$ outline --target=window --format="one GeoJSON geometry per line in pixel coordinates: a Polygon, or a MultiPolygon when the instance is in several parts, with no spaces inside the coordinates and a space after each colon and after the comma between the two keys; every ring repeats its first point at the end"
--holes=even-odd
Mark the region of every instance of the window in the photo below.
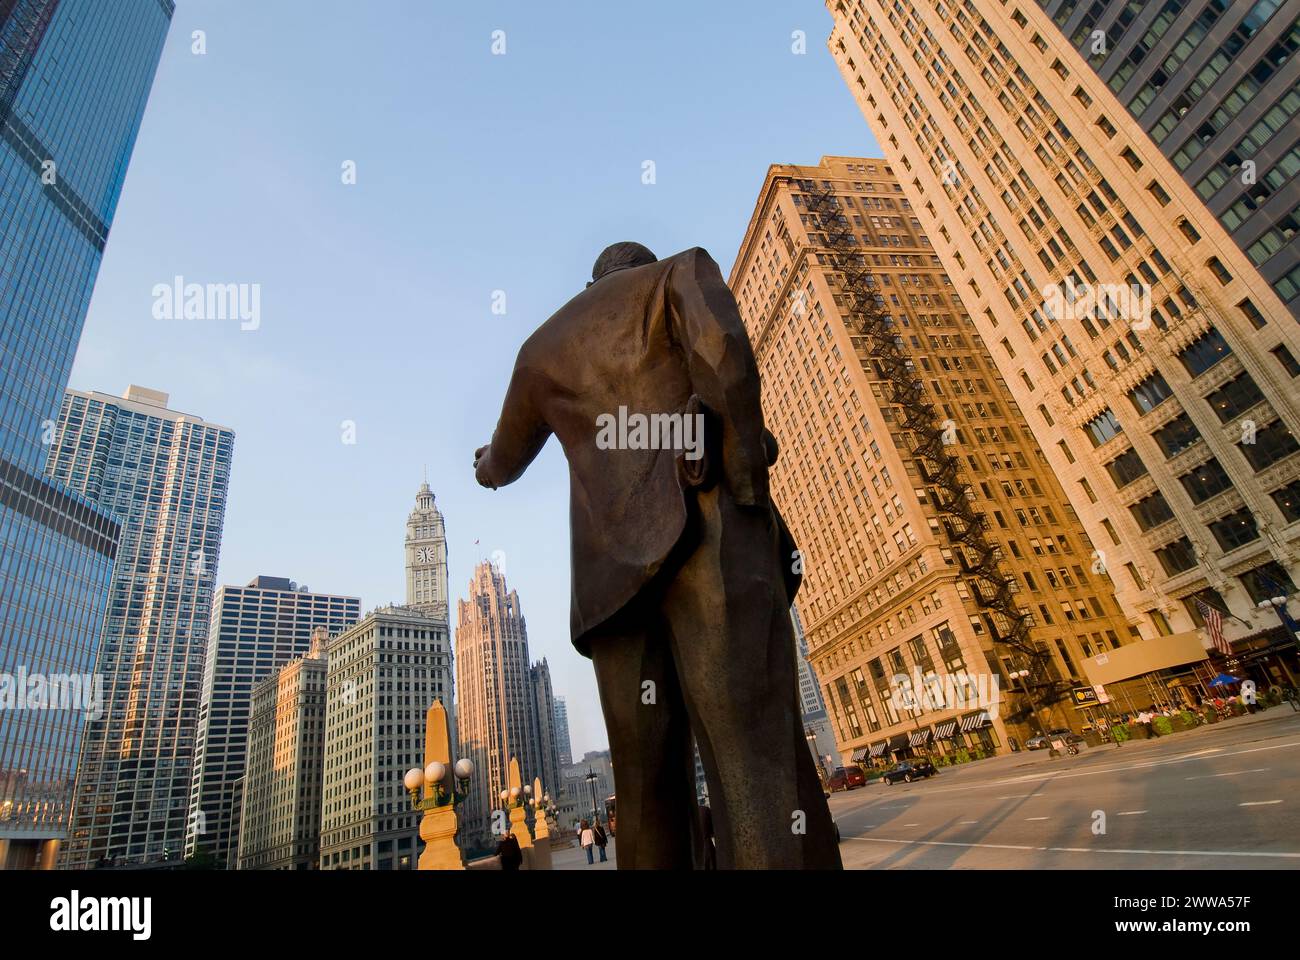
{"type": "Polygon", "coordinates": [[[1242,508],[1209,524],[1209,529],[1222,549],[1226,552],[1260,538],[1255,518],[1248,509],[1242,508]]]}
{"type": "Polygon", "coordinates": [[[1277,596],[1289,596],[1296,591],[1295,585],[1283,567],[1275,561],[1270,561],[1243,574],[1239,578],[1253,601],[1257,604],[1277,596]]]}
{"type": "Polygon", "coordinates": [[[1232,487],[1232,482],[1215,457],[1178,478],[1194,504],[1198,504],[1232,487]]]}
{"type": "Polygon", "coordinates": [[[1132,447],[1104,466],[1118,489],[1147,474],[1148,470],[1138,454],[1132,447]]]}
{"type": "Polygon", "coordinates": [[[1171,395],[1172,391],[1161,374],[1155,373],[1129,391],[1128,397],[1140,416],[1152,411],[1171,395]]]}
{"type": "Polygon", "coordinates": [[[1271,352],[1277,359],[1289,376],[1293,378],[1300,374],[1300,364],[1285,345],[1280,345],[1271,351],[1271,352]]]}
{"type": "Polygon", "coordinates": [[[1193,568],[1198,562],[1194,549],[1189,539],[1184,536],[1156,550],[1155,554],[1166,574],[1171,576],[1193,568]]]}
{"type": "Polygon", "coordinates": [[[1300,520],[1300,480],[1295,480],[1285,486],[1273,491],[1271,496],[1288,523],[1300,520]]]}
{"type": "Polygon", "coordinates": [[[1179,354],[1179,359],[1192,377],[1196,377],[1203,373],[1232,352],[1229,346],[1216,329],[1210,328],[1203,336],[1189,346],[1179,354]]]}
{"type": "Polygon", "coordinates": [[[1167,457],[1172,457],[1196,443],[1202,438],[1199,432],[1186,413],[1182,413],[1163,427],[1156,431],[1152,435],[1167,457]]]}
{"type": "Polygon", "coordinates": [[[1246,298],[1236,305],[1256,329],[1263,328],[1266,324],[1266,319],[1252,301],[1248,298],[1246,298]]]}
{"type": "Polygon", "coordinates": [[[1205,397],[1222,423],[1226,423],[1263,401],[1264,397],[1248,374],[1242,373],[1205,397]]]}
{"type": "Polygon", "coordinates": [[[1295,452],[1300,448],[1294,436],[1282,421],[1278,420],[1267,426],[1256,431],[1253,443],[1239,443],[1238,447],[1256,472],[1260,471],[1295,452]]]}
{"type": "Polygon", "coordinates": [[[1212,257],[1206,262],[1208,266],[1222,285],[1226,285],[1231,282],[1233,278],[1231,274],[1223,264],[1217,257],[1212,257]]]}
{"type": "Polygon", "coordinates": [[[1124,430],[1110,409],[1107,409],[1087,423],[1084,428],[1086,433],[1095,448],[1099,446],[1116,436],[1124,430]]]}
{"type": "Polygon", "coordinates": [[[1172,519],[1174,515],[1163,494],[1158,491],[1128,507],[1140,529],[1144,532],[1172,519]]]}

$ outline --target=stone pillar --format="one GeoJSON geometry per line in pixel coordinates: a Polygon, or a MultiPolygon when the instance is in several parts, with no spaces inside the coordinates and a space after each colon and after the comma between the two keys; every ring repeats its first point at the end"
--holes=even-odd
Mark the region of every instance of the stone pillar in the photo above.
{"type": "MultiPolygon", "coordinates": [[[[418,860],[418,870],[464,870],[460,851],[455,842],[457,823],[454,804],[449,802],[445,805],[426,809],[420,825],[420,835],[425,847],[418,860]]],[[[435,761],[442,762],[446,770],[443,782],[444,789],[454,791],[455,783],[450,752],[449,732],[446,711],[440,701],[435,701],[427,711],[425,766],[435,761]]],[[[437,786],[426,786],[426,799],[431,799],[437,786]]]]}
{"type": "Polygon", "coordinates": [[[531,868],[535,870],[552,870],[552,854],[550,832],[543,801],[543,793],[540,778],[534,778],[532,801],[535,812],[534,830],[536,842],[532,852],[532,863],[531,868]]]}

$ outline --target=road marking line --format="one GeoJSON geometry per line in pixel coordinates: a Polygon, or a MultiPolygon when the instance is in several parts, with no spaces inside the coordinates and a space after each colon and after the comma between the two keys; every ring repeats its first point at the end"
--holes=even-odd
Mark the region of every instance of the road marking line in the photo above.
{"type": "Polygon", "coordinates": [[[978,821],[972,820],[966,821],[961,821],[959,825],[969,825],[978,823],[978,821]]]}
{"type": "Polygon", "coordinates": [[[1026,818],[1026,821],[1040,821],[1050,819],[1049,817],[1044,816],[1042,817],[1034,817],[1026,818]]]}
{"type": "Polygon", "coordinates": [[[970,848],[1085,853],[1185,856],[1211,856],[1300,859],[1300,852],[1227,851],[1124,849],[1055,847],[1043,847],[1022,845],[923,840],[910,840],[851,836],[844,839],[864,842],[891,843],[901,845],[928,845],[970,848]]]}
{"type": "Polygon", "coordinates": [[[1134,811],[1123,811],[1116,814],[1120,816],[1131,815],[1138,815],[1145,814],[1149,811],[1145,810],[1138,810],[1134,811]]]}
{"type": "Polygon", "coordinates": [[[1026,794],[1024,795],[1014,795],[999,797],[996,799],[1001,800],[1015,799],[1026,798],[1032,796],[1032,794],[1026,794]]]}
{"type": "Polygon", "coordinates": [[[1283,802],[1282,800],[1278,799],[1277,800],[1245,802],[1239,803],[1239,806],[1249,806],[1270,805],[1279,804],[1283,802]]]}
{"type": "Polygon", "coordinates": [[[907,827],[911,827],[918,826],[921,824],[917,823],[906,823],[901,826],[907,827]]]}
{"type": "Polygon", "coordinates": [[[1193,780],[1211,778],[1233,777],[1256,772],[1266,772],[1272,768],[1255,768],[1250,770],[1232,772],[1209,775],[1201,775],[1190,777],[1186,777],[1185,780],[1193,780]]]}

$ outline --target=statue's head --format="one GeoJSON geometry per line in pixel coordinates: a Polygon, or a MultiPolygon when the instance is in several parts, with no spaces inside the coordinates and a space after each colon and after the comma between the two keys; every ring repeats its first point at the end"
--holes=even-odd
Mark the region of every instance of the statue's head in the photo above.
{"type": "Polygon", "coordinates": [[[591,283],[595,283],[608,274],[620,270],[656,262],[657,258],[647,247],[635,242],[625,241],[609,245],[598,257],[593,268],[591,283]]]}

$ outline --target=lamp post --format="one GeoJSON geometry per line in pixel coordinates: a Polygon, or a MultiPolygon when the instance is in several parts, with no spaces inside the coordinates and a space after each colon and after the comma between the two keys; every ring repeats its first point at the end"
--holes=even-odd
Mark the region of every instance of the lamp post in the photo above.
{"type": "Polygon", "coordinates": [[[447,770],[446,765],[439,761],[433,761],[422,770],[415,768],[408,770],[403,779],[404,786],[411,795],[412,809],[419,811],[428,811],[451,804],[456,807],[468,797],[468,784],[475,768],[471,760],[462,757],[454,766],[455,783],[449,790],[445,783],[447,770]],[[425,796],[421,798],[422,785],[425,796]]]}
{"type": "Polygon", "coordinates": [[[1272,609],[1277,615],[1280,621],[1291,635],[1293,640],[1300,646],[1300,636],[1297,632],[1297,626],[1294,620],[1290,617],[1287,607],[1288,598],[1284,594],[1259,601],[1258,605],[1259,609],[1264,610],[1272,609]]]}
{"type": "Polygon", "coordinates": [[[599,778],[592,767],[589,764],[589,771],[585,778],[590,785],[593,808],[593,817],[596,822],[599,822],[599,809],[597,805],[596,788],[596,783],[599,778]]]}
{"type": "MultiPolygon", "coordinates": [[[[454,842],[457,829],[455,808],[467,798],[470,780],[474,771],[474,764],[463,757],[455,763],[451,771],[455,779],[449,786],[448,766],[440,760],[431,760],[424,769],[412,768],[403,776],[403,783],[410,795],[412,809],[424,813],[420,825],[420,837],[425,843],[424,851],[420,856],[418,865],[420,870],[443,869],[464,869],[459,850],[454,842]]],[[[441,704],[435,704],[434,709],[441,710],[441,704]]]]}
{"type": "Polygon", "coordinates": [[[1030,703],[1032,716],[1039,727],[1039,733],[1046,737],[1046,730],[1041,721],[1037,704],[1028,680],[1031,672],[1027,669],[1021,669],[1010,673],[1011,678],[1020,680],[1022,689],[1030,703]]]}

